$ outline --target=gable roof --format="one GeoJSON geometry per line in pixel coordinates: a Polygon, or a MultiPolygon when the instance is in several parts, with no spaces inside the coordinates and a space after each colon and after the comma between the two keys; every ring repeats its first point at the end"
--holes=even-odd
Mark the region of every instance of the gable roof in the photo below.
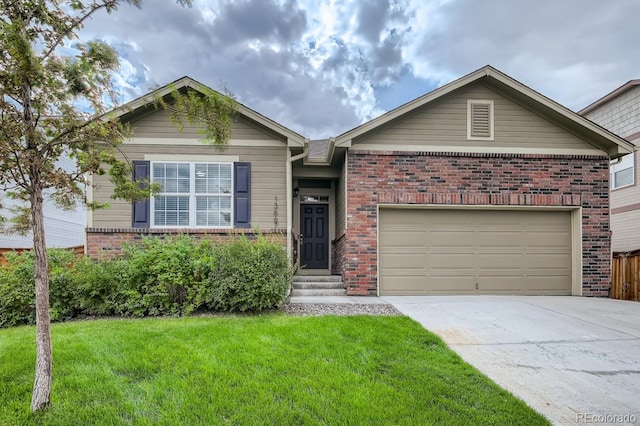
{"type": "Polygon", "coordinates": [[[578,114],[583,115],[587,114],[592,111],[613,99],[617,97],[636,86],[640,84],[640,79],[634,79],[636,80],[631,80],[589,105],[578,112],[578,114]]]}
{"type": "MultiPolygon", "coordinates": [[[[167,96],[174,90],[189,88],[204,93],[209,90],[213,90],[207,86],[187,76],[185,76],[173,82],[152,91],[129,102],[117,108],[106,114],[110,117],[115,118],[119,118],[127,114],[129,114],[153,104],[155,98],[167,96]]],[[[238,112],[274,132],[283,136],[287,142],[287,146],[303,147],[305,142],[305,137],[287,128],[259,113],[236,101],[238,108],[238,112]]]]}
{"type": "Polygon", "coordinates": [[[627,141],[530,88],[488,65],[461,78],[428,93],[336,137],[335,146],[350,146],[353,139],[375,130],[384,125],[410,112],[436,101],[451,93],[476,82],[481,81],[493,90],[526,107],[536,112],[609,154],[613,159],[634,151],[634,146],[627,141]]]}

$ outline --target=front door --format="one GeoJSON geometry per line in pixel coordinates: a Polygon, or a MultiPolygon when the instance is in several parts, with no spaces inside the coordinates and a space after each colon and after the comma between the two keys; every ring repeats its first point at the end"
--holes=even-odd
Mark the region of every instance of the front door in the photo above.
{"type": "Polygon", "coordinates": [[[301,211],[300,219],[301,227],[301,239],[300,243],[301,249],[300,266],[309,269],[328,269],[328,245],[329,241],[328,234],[328,205],[324,204],[301,204],[301,211]]]}

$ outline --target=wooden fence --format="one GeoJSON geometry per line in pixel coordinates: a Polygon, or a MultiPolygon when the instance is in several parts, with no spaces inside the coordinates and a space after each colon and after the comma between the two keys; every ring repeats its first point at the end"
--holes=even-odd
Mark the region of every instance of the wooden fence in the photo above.
{"type": "Polygon", "coordinates": [[[640,250],[626,253],[614,253],[612,261],[612,285],[610,293],[610,298],[636,301],[640,301],[640,250]]]}

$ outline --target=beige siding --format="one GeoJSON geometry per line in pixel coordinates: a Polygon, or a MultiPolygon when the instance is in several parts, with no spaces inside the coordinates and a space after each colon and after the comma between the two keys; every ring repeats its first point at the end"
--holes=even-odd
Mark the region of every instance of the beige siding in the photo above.
{"type": "Polygon", "coordinates": [[[342,168],[340,177],[337,182],[336,187],[336,237],[338,237],[342,234],[345,229],[346,193],[346,180],[347,176],[346,172],[347,168],[345,163],[342,168]]]}
{"type": "Polygon", "coordinates": [[[585,115],[585,117],[604,127],[612,132],[624,137],[640,132],[640,86],[635,86],[608,102],[585,115]]]}
{"type": "Polygon", "coordinates": [[[635,153],[635,168],[634,172],[635,184],[627,187],[625,187],[611,191],[610,198],[611,208],[613,209],[634,204],[640,204],[640,187],[638,182],[640,167],[640,151],[635,153]]]}
{"type": "Polygon", "coordinates": [[[380,209],[379,262],[380,295],[460,294],[506,294],[571,295],[572,252],[570,212],[552,211],[448,210],[380,209]]]}
{"type": "MultiPolygon", "coordinates": [[[[144,154],[168,155],[177,154],[185,156],[212,155],[220,155],[239,156],[240,161],[251,163],[252,172],[251,185],[251,210],[252,226],[264,229],[274,229],[274,215],[276,196],[278,205],[277,210],[278,228],[286,228],[287,199],[286,194],[286,146],[278,147],[231,147],[222,153],[207,145],[195,146],[139,145],[127,144],[120,147],[130,160],[144,160],[144,154]]],[[[114,189],[107,176],[95,176],[93,182],[99,186],[94,191],[94,199],[99,202],[108,202],[111,206],[107,209],[94,211],[93,227],[131,227],[131,204],[124,201],[109,199],[114,189]]]]}
{"type": "MultiPolygon", "coordinates": [[[[198,138],[203,136],[197,130],[201,127],[188,123],[186,124],[182,132],[170,121],[168,113],[164,110],[159,110],[135,119],[130,123],[134,137],[157,138],[198,138]]],[[[283,140],[282,136],[280,136],[258,124],[242,116],[237,116],[234,120],[232,126],[231,138],[241,140],[261,140],[270,139],[283,140]]]]}
{"type": "Polygon", "coordinates": [[[636,250],[640,249],[640,219],[640,209],[632,211],[614,214],[611,217],[612,241],[612,251],[617,252],[623,252],[636,250]]]}
{"type": "Polygon", "coordinates": [[[484,86],[478,83],[390,123],[373,135],[366,135],[353,142],[358,143],[389,145],[425,145],[479,147],[497,147],[572,149],[593,149],[594,147],[563,129],[484,86]],[[475,140],[467,140],[467,99],[494,100],[494,141],[475,140]]]}

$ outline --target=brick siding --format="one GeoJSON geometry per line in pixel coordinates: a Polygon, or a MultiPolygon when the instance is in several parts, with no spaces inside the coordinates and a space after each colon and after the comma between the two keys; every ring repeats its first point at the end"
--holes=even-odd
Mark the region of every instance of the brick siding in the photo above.
{"type": "Polygon", "coordinates": [[[332,275],[343,275],[345,263],[346,236],[346,235],[344,233],[337,237],[332,243],[332,262],[331,271],[332,275]]]}
{"type": "Polygon", "coordinates": [[[343,277],[349,295],[375,295],[377,290],[377,204],[501,205],[506,206],[582,206],[583,296],[607,296],[610,286],[610,255],[608,157],[576,155],[488,154],[408,152],[350,151],[348,155],[348,225],[344,244],[343,277]]]}

